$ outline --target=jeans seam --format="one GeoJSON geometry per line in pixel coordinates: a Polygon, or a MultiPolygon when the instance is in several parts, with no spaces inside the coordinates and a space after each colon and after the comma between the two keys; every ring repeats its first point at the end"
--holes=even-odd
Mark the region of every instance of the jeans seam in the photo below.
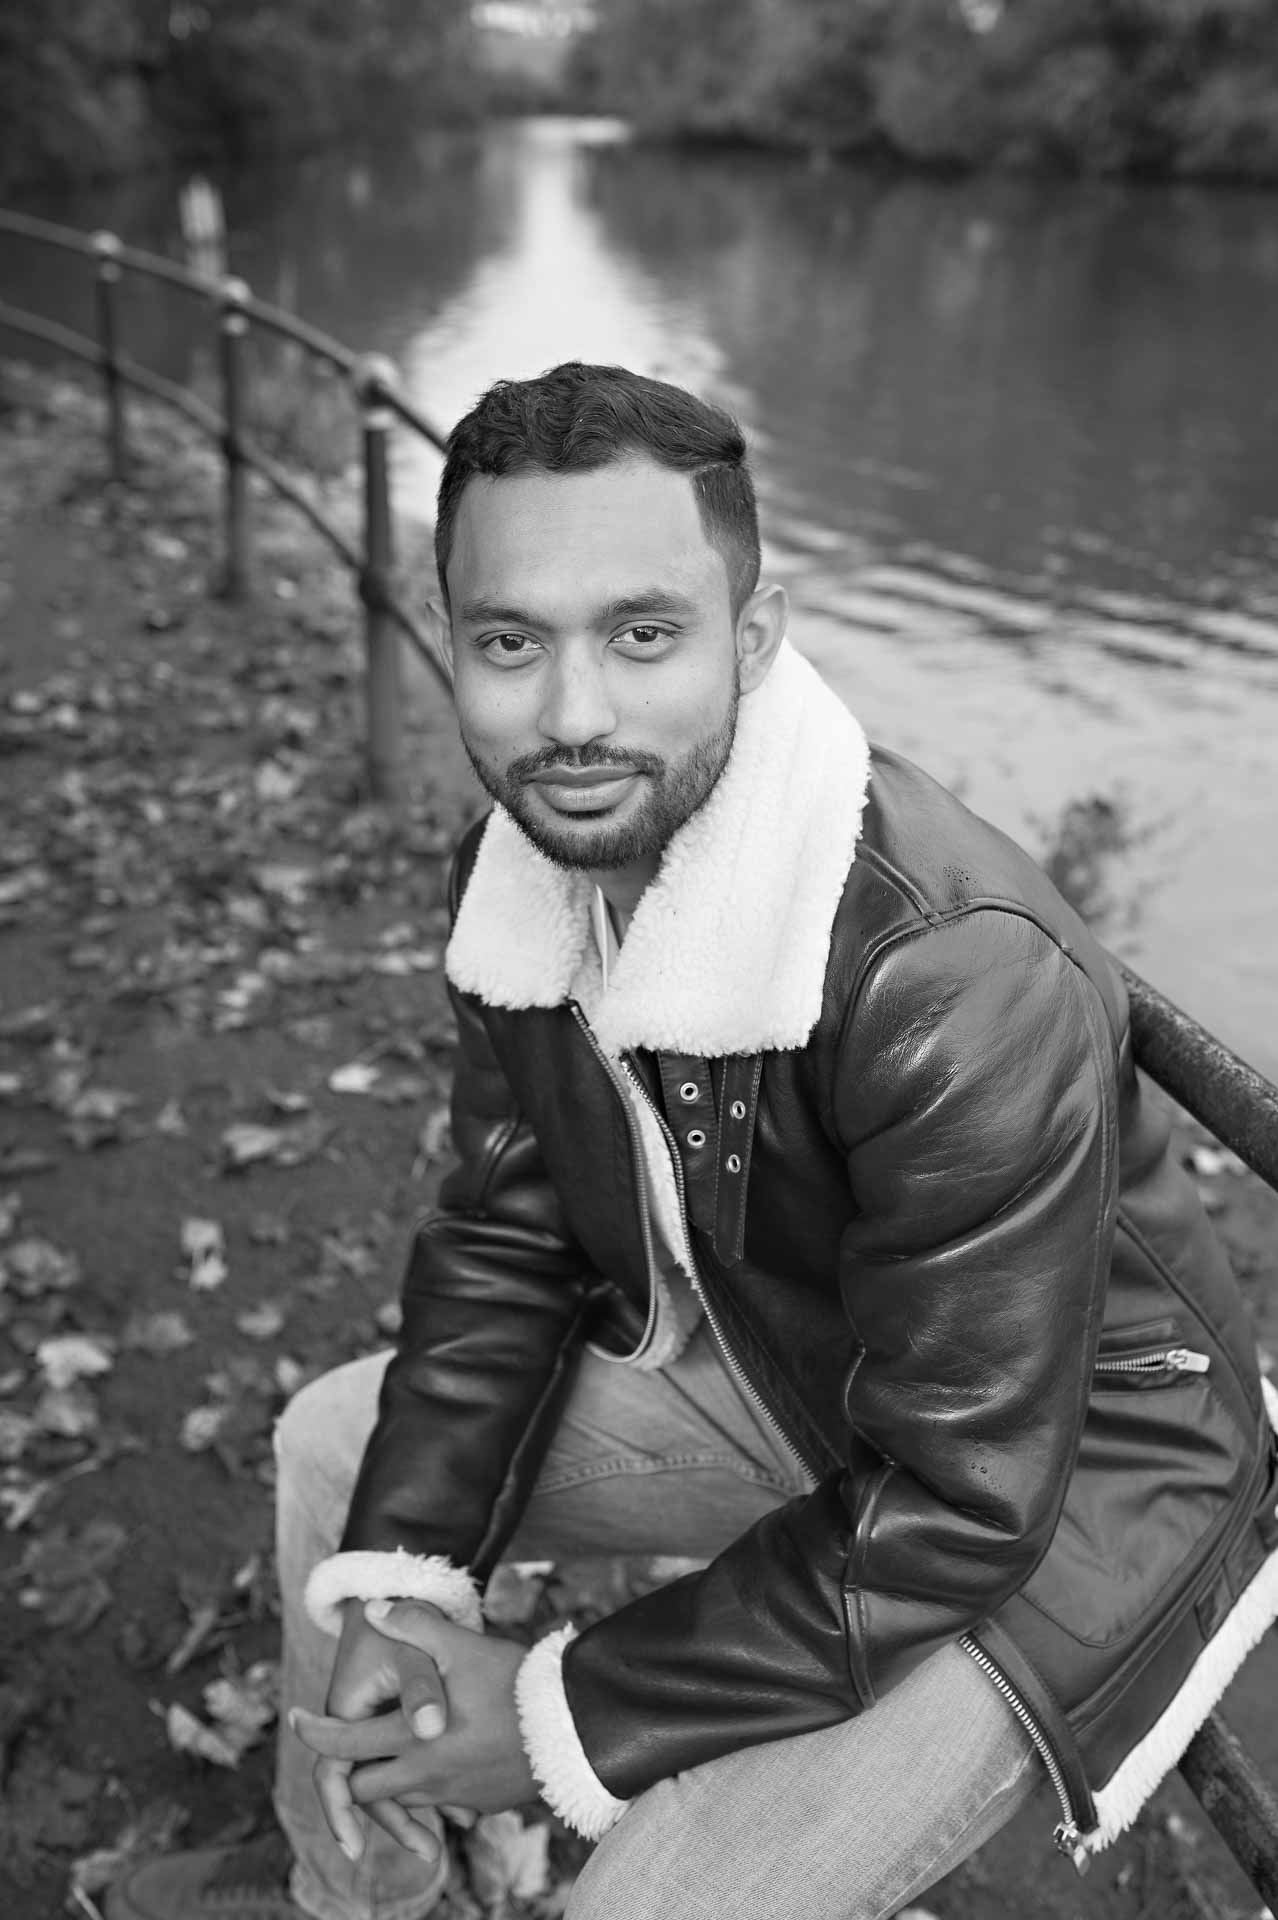
{"type": "Polygon", "coordinates": [[[557,1494],[575,1487],[614,1477],[650,1477],[669,1472],[722,1470],[747,1483],[785,1494],[790,1490],[784,1479],[767,1471],[744,1464],[738,1455],[728,1453],[716,1454],[691,1453],[658,1457],[621,1455],[562,1470],[552,1478],[543,1474],[535,1490],[535,1497],[557,1494]]]}

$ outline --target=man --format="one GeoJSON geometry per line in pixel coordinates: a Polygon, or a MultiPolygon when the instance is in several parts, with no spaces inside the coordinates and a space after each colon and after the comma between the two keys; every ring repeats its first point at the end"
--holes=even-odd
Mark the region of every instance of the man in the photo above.
{"type": "Polygon", "coordinates": [[[569,1901],[571,1919],[886,1916],[941,1876],[1037,1791],[1047,1831],[1081,1865],[1130,1821],[1278,1609],[1278,1473],[1251,1337],[1227,1266],[1134,1071],[1123,988],[1103,952],[1029,859],[906,762],[876,748],[786,640],[783,592],[759,583],[754,501],[739,430],[689,394],[617,369],[572,365],[488,392],[451,437],[439,505],[440,637],[451,655],[461,736],[495,807],[458,850],[447,968],[460,1026],[452,1127],[460,1163],[414,1239],[395,1357],[342,1368],[299,1395],[280,1425],[279,1522],[287,1652],[278,1808],[295,1857],[290,1886],[257,1884],[244,1857],[176,1856],[115,1890],[116,1920],[416,1919],[440,1887],[439,1805],[491,1810],[543,1797],[597,1846],[569,1901]],[[478,1598],[498,1559],[628,1550],[693,1557],[701,1566],[587,1629],[522,1648],[483,1630],[478,1598]]]}

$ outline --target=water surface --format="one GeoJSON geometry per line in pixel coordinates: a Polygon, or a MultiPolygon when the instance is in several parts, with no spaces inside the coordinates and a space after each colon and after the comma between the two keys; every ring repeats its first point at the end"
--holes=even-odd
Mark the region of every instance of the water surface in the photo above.
{"type": "MultiPolygon", "coordinates": [[[[391,352],[417,402],[446,428],[492,378],[528,374],[566,357],[614,360],[687,383],[739,413],[755,446],[768,566],[793,596],[792,633],[875,735],[909,753],[1038,853],[1054,843],[1063,817],[1100,825],[1093,900],[1109,944],[1269,1073],[1278,1076],[1278,397],[1272,339],[1278,302],[1278,198],[1270,194],[1107,185],[889,180],[770,157],[672,155],[636,149],[609,125],[549,122],[499,126],[475,140],[378,164],[333,158],[272,180],[228,185],[233,264],[256,288],[355,345],[391,352]]],[[[180,251],[172,189],[161,183],[57,209],[79,225],[110,221],[134,239],[180,251]]],[[[141,295],[129,315],[141,353],[167,372],[189,376],[206,316],[141,295]]],[[[400,504],[427,516],[438,465],[424,449],[400,449],[400,504]]],[[[68,308],[73,275],[23,258],[26,298],[68,308]]]]}

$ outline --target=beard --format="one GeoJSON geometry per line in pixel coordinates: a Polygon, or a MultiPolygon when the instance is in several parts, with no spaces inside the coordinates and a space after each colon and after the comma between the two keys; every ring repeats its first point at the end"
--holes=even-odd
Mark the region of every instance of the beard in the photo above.
{"type": "Polygon", "coordinates": [[[489,796],[504,808],[536,848],[555,865],[570,870],[617,870],[661,855],[676,832],[702,807],[716,786],[726,766],[735,736],[740,690],[734,679],[731,702],[725,720],[678,761],[667,762],[654,755],[638,752],[625,753],[593,742],[578,748],[552,747],[518,758],[499,771],[480,761],[463,734],[463,745],[476,774],[489,796]],[[632,817],[615,824],[605,817],[593,823],[585,815],[577,827],[562,826],[532,808],[527,785],[535,776],[557,769],[610,768],[644,775],[649,785],[632,817]]]}

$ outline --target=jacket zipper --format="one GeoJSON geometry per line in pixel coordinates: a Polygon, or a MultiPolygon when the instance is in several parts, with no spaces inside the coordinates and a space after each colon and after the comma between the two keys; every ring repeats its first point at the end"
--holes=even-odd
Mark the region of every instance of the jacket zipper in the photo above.
{"type": "Polygon", "coordinates": [[[731,1350],[700,1277],[686,1228],[687,1210],[686,1186],[676,1142],[667,1124],[640,1079],[625,1059],[615,1063],[605,1054],[579,1004],[573,1000],[572,1011],[594,1053],[618,1092],[625,1116],[640,1197],[640,1223],[650,1287],[655,1290],[657,1277],[649,1214],[642,1141],[625,1087],[632,1087],[651,1112],[667,1144],[679,1202],[680,1220],[687,1276],[700,1302],[717,1346],[734,1379],[803,1470],[813,1478],[811,1468],[797,1446],[785,1432],[731,1350]]]}
{"type": "MultiPolygon", "coordinates": [[[[742,1389],[805,1472],[812,1473],[807,1461],[779,1423],[731,1350],[701,1280],[686,1229],[687,1205],[685,1183],[676,1141],[639,1077],[624,1058],[616,1064],[605,1054],[577,1001],[571,1002],[573,1013],[595,1056],[616,1088],[623,1107],[640,1196],[640,1223],[650,1288],[656,1281],[656,1266],[647,1203],[647,1186],[639,1128],[620,1077],[644,1100],[661,1130],[668,1147],[680,1205],[681,1228],[688,1274],[724,1360],[742,1389]]],[[[1019,1694],[971,1635],[963,1635],[958,1643],[996,1687],[1038,1751],[1059,1800],[1063,1816],[1053,1832],[1057,1849],[1068,1855],[1081,1876],[1091,1864],[1062,1769],[1050,1741],[1019,1694]]]]}
{"type": "Polygon", "coordinates": [[[680,1156],[673,1134],[637,1074],[623,1056],[620,1064],[628,1082],[645,1102],[661,1130],[669,1151],[679,1203],[681,1232],[687,1275],[700,1301],[722,1357],[743,1392],[758,1409],[786,1449],[809,1476],[815,1478],[801,1452],[782,1427],[730,1348],[711,1302],[703,1286],[687,1231],[687,1205],[686,1186],[680,1156]]]}
{"type": "Polygon", "coordinates": [[[1000,1693],[1032,1742],[1044,1764],[1064,1816],[1054,1829],[1054,1842],[1059,1851],[1068,1856],[1080,1876],[1086,1873],[1090,1864],[1090,1855],[1080,1828],[1063,1770],[1049,1739],[1024,1701],[999,1668],[971,1634],[960,1636],[959,1644],[1000,1693]]]}
{"type": "Polygon", "coordinates": [[[1210,1366],[1210,1356],[1201,1352],[1183,1346],[1152,1348],[1126,1355],[1097,1358],[1094,1369],[1095,1374],[1145,1374],[1168,1372],[1177,1375],[1206,1373],[1210,1366]]]}

